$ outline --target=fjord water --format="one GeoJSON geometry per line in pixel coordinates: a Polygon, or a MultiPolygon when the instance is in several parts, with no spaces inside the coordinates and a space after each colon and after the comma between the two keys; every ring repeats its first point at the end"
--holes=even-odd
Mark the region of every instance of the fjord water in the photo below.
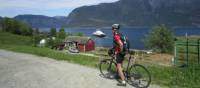
{"type": "MultiPolygon", "coordinates": [[[[123,34],[124,35],[128,37],[130,42],[131,48],[134,49],[146,49],[144,43],[145,36],[152,30],[151,28],[147,28],[146,26],[146,28],[142,27],[143,28],[121,28],[120,30],[123,34]]],[[[112,43],[113,41],[111,28],[105,28],[99,29],[102,31],[108,36],[104,38],[97,38],[93,36],[92,35],[92,33],[96,31],[96,29],[94,28],[66,28],[65,31],[68,32],[73,33],[77,33],[81,32],[82,33],[86,36],[89,36],[93,38],[91,39],[95,40],[96,46],[101,47],[112,47],[112,43]]],[[[196,28],[192,27],[184,28],[178,27],[180,28],[176,27],[178,28],[172,28],[173,33],[177,36],[185,36],[187,34],[188,36],[193,35],[200,35],[200,28],[196,28]]],[[[42,29],[44,31],[49,31],[50,28],[42,29]]],[[[58,27],[57,30],[59,30],[58,27]]]]}

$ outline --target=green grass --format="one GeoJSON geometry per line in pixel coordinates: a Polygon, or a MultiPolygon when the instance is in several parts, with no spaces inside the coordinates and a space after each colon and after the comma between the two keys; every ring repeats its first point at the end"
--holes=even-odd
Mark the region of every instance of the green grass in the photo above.
{"type": "Polygon", "coordinates": [[[98,59],[94,57],[85,56],[81,55],[74,55],[70,54],[57,51],[52,50],[47,48],[41,48],[29,46],[23,45],[10,45],[0,44],[0,48],[2,49],[18,52],[33,54],[40,56],[52,58],[58,60],[65,60],[70,62],[79,64],[92,67],[96,67],[98,62],[98,59]]]}
{"type": "Polygon", "coordinates": [[[172,88],[200,88],[200,83],[199,85],[200,81],[200,65],[196,65],[194,64],[192,65],[191,65],[187,67],[182,68],[178,67],[171,67],[155,66],[157,65],[153,66],[149,66],[148,69],[150,72],[152,76],[152,81],[153,79],[152,83],[154,84],[158,84],[162,86],[166,86],[172,88]]]}
{"type": "Polygon", "coordinates": [[[16,35],[8,33],[0,32],[0,44],[4,44],[15,45],[30,45],[32,44],[31,40],[32,41],[31,37],[23,36],[16,35]]]}
{"type": "Polygon", "coordinates": [[[2,49],[18,52],[33,54],[40,56],[52,58],[58,60],[65,60],[70,62],[79,64],[92,67],[96,67],[98,62],[98,58],[94,57],[87,56],[81,55],[74,55],[53,50],[48,48],[44,48],[34,47],[32,46],[31,37],[15,35],[8,33],[1,33],[0,31],[0,48],[2,49]]]}
{"type": "Polygon", "coordinates": [[[200,88],[200,84],[199,86],[200,80],[200,76],[199,78],[200,72],[199,65],[198,65],[192,64],[194,65],[191,65],[186,68],[174,68],[172,72],[173,75],[171,76],[173,77],[172,80],[171,84],[174,85],[175,85],[186,88],[200,88]]]}
{"type": "Polygon", "coordinates": [[[165,86],[168,86],[171,80],[170,77],[171,79],[171,67],[156,66],[149,66],[148,69],[150,71],[152,78],[153,81],[152,82],[153,84],[157,84],[165,86]]]}
{"type": "MultiPolygon", "coordinates": [[[[0,48],[3,49],[18,52],[27,53],[36,55],[46,57],[52,58],[58,60],[62,60],[86,66],[97,68],[98,60],[99,62],[98,58],[89,56],[79,55],[75,54],[75,55],[53,50],[48,48],[42,48],[34,47],[32,46],[31,37],[15,35],[8,33],[1,33],[0,31],[0,48]]],[[[153,84],[157,84],[163,86],[167,86],[173,88],[184,88],[182,87],[191,88],[200,88],[200,84],[199,86],[200,80],[200,73],[199,66],[191,66],[186,68],[168,67],[161,66],[157,65],[146,65],[152,76],[152,82],[153,84]]]]}

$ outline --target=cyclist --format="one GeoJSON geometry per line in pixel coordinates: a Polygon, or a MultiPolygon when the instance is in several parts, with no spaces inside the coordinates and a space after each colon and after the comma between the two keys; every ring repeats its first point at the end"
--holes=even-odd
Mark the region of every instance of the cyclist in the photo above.
{"type": "Polygon", "coordinates": [[[121,86],[126,86],[125,77],[122,71],[122,65],[124,58],[125,54],[123,54],[123,44],[121,38],[120,39],[121,33],[119,32],[120,26],[119,24],[113,24],[112,26],[113,40],[113,47],[115,51],[115,56],[117,64],[116,68],[117,68],[118,75],[120,76],[121,82],[120,82],[116,85],[121,86]]]}

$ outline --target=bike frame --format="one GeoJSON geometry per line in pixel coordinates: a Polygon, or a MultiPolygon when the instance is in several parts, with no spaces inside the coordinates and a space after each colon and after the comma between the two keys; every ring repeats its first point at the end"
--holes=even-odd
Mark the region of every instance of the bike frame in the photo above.
{"type": "Polygon", "coordinates": [[[130,55],[128,60],[128,64],[125,72],[128,73],[130,65],[131,59],[132,58],[130,54],[128,55],[130,55]]]}

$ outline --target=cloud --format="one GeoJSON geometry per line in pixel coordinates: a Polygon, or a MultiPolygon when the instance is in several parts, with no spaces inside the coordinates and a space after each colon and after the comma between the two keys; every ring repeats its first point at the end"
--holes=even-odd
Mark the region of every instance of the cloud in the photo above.
{"type": "Polygon", "coordinates": [[[0,9],[0,16],[6,17],[4,16],[9,17],[13,17],[17,15],[28,14],[39,15],[54,16],[66,16],[74,9],[64,9],[66,8],[62,9],[48,9],[44,10],[42,9],[37,9],[23,8],[9,8],[5,9],[0,9]]]}
{"type": "Polygon", "coordinates": [[[19,14],[38,14],[51,16],[58,15],[65,15],[66,13],[66,16],[74,9],[81,6],[88,5],[95,5],[101,3],[106,3],[118,1],[119,0],[0,0],[0,16],[7,16],[12,17],[19,14]]]}
{"type": "Polygon", "coordinates": [[[28,8],[39,9],[52,9],[67,8],[74,8],[85,5],[93,5],[101,3],[110,2],[119,1],[117,0],[0,0],[0,8],[16,7],[28,8]]]}

